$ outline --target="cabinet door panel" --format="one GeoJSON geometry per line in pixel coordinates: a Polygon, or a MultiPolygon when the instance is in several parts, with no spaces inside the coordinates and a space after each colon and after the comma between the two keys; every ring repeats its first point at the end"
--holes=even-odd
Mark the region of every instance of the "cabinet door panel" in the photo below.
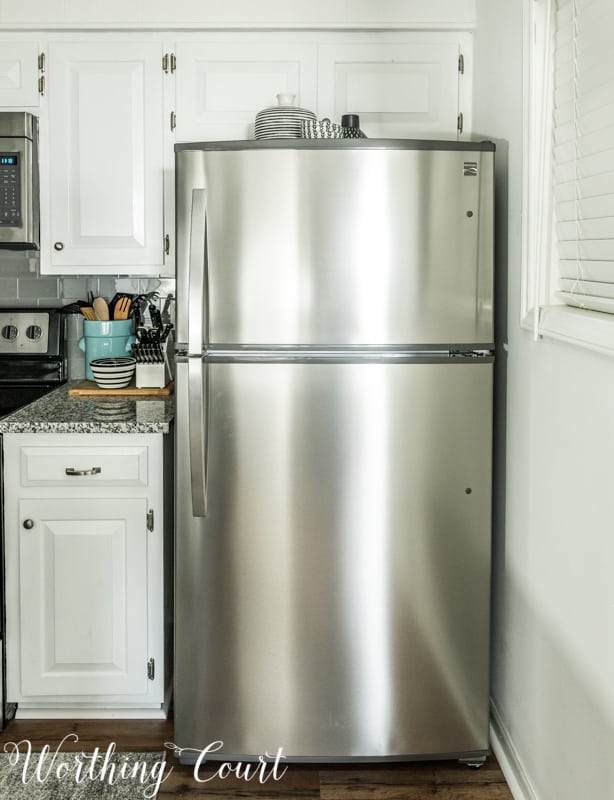
{"type": "Polygon", "coordinates": [[[111,267],[114,273],[130,271],[143,267],[154,273],[163,265],[163,151],[161,46],[154,43],[113,43],[109,45],[94,42],[87,44],[52,44],[49,56],[49,151],[51,228],[49,241],[51,271],[72,267],[100,268],[111,267]]]}
{"type": "Polygon", "coordinates": [[[295,94],[295,103],[315,110],[316,96],[316,48],[314,44],[296,42],[292,43],[240,41],[204,41],[196,43],[180,43],[177,49],[177,62],[181,71],[177,81],[177,123],[176,136],[178,141],[195,141],[254,138],[254,117],[260,109],[276,104],[277,93],[295,94]]]}
{"type": "Polygon", "coordinates": [[[145,528],[146,503],[144,499],[110,500],[84,499],[37,499],[20,501],[20,521],[30,519],[35,524],[29,529],[22,526],[19,553],[21,627],[21,694],[29,696],[135,694],[146,694],[147,628],[147,534],[145,528]]]}
{"type": "Polygon", "coordinates": [[[458,68],[459,46],[457,42],[443,43],[369,43],[323,45],[319,52],[319,114],[338,121],[344,113],[359,113],[361,127],[369,137],[404,137],[456,136],[457,130],[459,75],[458,68]]]}
{"type": "Polygon", "coordinates": [[[38,58],[39,48],[37,42],[14,42],[1,41],[0,46],[0,106],[39,106],[38,77],[38,58]]]}

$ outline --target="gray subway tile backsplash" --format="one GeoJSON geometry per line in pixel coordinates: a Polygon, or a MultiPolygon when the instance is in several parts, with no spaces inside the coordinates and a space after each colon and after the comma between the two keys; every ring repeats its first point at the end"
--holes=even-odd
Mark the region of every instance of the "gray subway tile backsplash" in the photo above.
{"type": "MultiPolygon", "coordinates": [[[[61,292],[59,285],[59,279],[55,277],[48,277],[44,278],[40,277],[32,277],[28,278],[18,278],[18,298],[30,301],[57,301],[59,299],[61,292]]],[[[47,306],[52,303],[46,302],[47,306]]]]}
{"type": "Polygon", "coordinates": [[[17,297],[18,285],[17,278],[4,277],[0,277],[0,302],[5,301],[3,300],[17,297]]]}
{"type": "Polygon", "coordinates": [[[87,299],[89,292],[103,296],[109,301],[117,291],[134,294],[157,291],[163,299],[170,294],[175,294],[175,280],[166,278],[162,279],[124,276],[83,276],[77,275],[57,276],[41,276],[38,271],[38,258],[26,252],[5,250],[0,252],[0,307],[18,307],[33,306],[60,307],[79,300],[87,299]]]}

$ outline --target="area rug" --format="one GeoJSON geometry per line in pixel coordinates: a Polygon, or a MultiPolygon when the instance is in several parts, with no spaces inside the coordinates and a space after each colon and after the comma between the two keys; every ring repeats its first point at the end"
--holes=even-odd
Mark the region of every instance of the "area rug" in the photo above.
{"type": "Polygon", "coordinates": [[[157,795],[169,769],[163,752],[111,752],[103,750],[88,753],[76,752],[55,752],[49,749],[45,754],[30,752],[24,748],[17,750],[13,747],[13,752],[0,752],[0,800],[153,800],[157,795]]]}

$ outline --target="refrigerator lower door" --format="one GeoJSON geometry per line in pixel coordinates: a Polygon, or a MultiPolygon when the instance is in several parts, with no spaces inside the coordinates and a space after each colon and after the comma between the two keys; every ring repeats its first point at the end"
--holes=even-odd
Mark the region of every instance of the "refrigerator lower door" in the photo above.
{"type": "Polygon", "coordinates": [[[297,760],[456,757],[488,750],[488,689],[492,364],[451,362],[434,364],[228,363],[203,364],[203,402],[206,406],[206,516],[192,516],[190,449],[200,445],[188,428],[188,363],[177,363],[177,516],[175,740],[187,762],[214,741],[224,742],[216,757],[243,758],[278,752],[297,760]]]}

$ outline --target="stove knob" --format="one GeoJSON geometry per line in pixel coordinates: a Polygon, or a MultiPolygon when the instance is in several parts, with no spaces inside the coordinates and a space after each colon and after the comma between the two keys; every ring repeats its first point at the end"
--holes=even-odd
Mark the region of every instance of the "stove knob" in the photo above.
{"type": "Polygon", "coordinates": [[[31,340],[36,340],[40,339],[43,333],[42,328],[37,325],[30,325],[26,330],[26,337],[31,340]]]}
{"type": "Polygon", "coordinates": [[[9,324],[4,326],[1,331],[1,334],[4,339],[10,341],[14,341],[16,338],[18,333],[18,329],[13,325],[9,324]]]}

